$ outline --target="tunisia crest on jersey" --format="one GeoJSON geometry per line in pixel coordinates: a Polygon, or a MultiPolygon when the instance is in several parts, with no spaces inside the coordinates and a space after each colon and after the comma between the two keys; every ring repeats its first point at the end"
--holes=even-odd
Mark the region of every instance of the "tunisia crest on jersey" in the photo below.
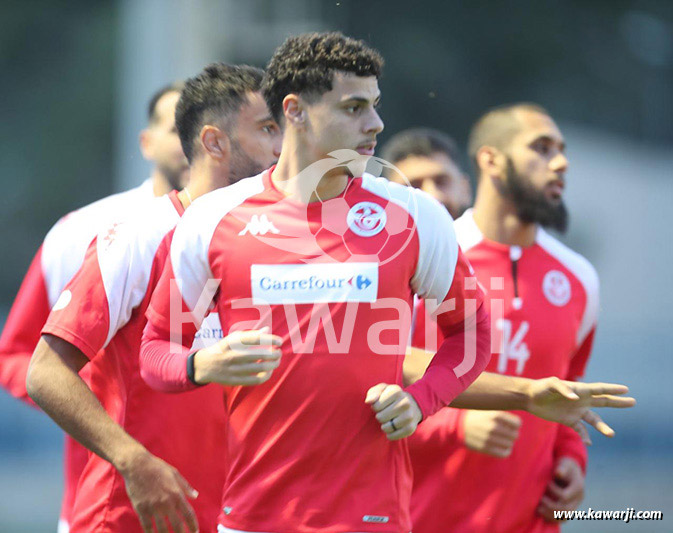
{"type": "Polygon", "coordinates": [[[387,216],[383,207],[373,202],[359,202],[350,209],[347,216],[347,222],[350,229],[356,234],[363,237],[369,237],[379,234],[384,228],[387,221],[387,216]]]}
{"type": "Polygon", "coordinates": [[[557,307],[561,307],[565,305],[570,301],[571,295],[571,287],[570,282],[565,274],[558,270],[550,270],[545,276],[543,280],[543,292],[548,301],[557,307]]]}

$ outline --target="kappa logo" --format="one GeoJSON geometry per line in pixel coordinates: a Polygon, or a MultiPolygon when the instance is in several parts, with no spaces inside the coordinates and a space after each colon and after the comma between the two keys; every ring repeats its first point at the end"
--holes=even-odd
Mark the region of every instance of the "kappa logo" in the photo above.
{"type": "Polygon", "coordinates": [[[359,202],[350,209],[347,215],[347,222],[350,229],[356,234],[363,237],[369,237],[379,234],[384,228],[387,221],[387,216],[383,207],[373,202],[359,202]]]}
{"type": "Polygon", "coordinates": [[[248,233],[253,236],[264,235],[270,232],[274,234],[281,233],[268,218],[265,214],[259,216],[254,214],[243,230],[238,233],[239,237],[245,235],[248,233]]]}

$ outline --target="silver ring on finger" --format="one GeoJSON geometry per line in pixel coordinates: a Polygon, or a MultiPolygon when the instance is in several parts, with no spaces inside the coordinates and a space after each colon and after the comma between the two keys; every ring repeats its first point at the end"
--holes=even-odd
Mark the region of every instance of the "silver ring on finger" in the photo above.
{"type": "Polygon", "coordinates": [[[393,431],[394,432],[398,430],[394,423],[394,419],[391,419],[389,422],[391,427],[393,431]]]}

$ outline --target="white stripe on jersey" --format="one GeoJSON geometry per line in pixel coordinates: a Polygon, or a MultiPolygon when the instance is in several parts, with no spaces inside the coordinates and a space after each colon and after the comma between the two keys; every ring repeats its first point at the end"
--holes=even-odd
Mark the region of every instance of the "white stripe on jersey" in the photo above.
{"type": "Polygon", "coordinates": [[[262,173],[257,176],[244,179],[230,186],[213,191],[195,200],[191,208],[186,211],[176,228],[172,242],[170,256],[174,274],[179,283],[182,296],[189,309],[193,312],[208,278],[212,278],[208,257],[208,251],[212,237],[218,225],[225,215],[251,197],[264,191],[262,173]]]}
{"type": "Polygon", "coordinates": [[[109,329],[105,347],[116,333],[128,322],[134,309],[141,303],[147,291],[152,267],[157,250],[162,240],[176,224],[180,217],[169,196],[166,195],[147,203],[141,213],[115,225],[111,239],[109,235],[110,228],[103,229],[98,235],[97,244],[98,262],[109,308],[109,329]]]}
{"type": "Polygon", "coordinates": [[[120,219],[138,210],[142,204],[151,201],[153,197],[152,183],[149,178],[139,187],[103,198],[79,209],[62,218],[53,226],[44,239],[41,257],[42,271],[45,282],[50,309],[53,306],[66,285],[79,269],[84,259],[86,251],[96,234],[114,220],[120,219]]]}
{"type": "Polygon", "coordinates": [[[458,243],[464,253],[466,252],[471,248],[479,243],[484,237],[474,221],[473,214],[473,210],[470,208],[459,218],[455,222],[455,229],[458,243]]]}
{"type": "Polygon", "coordinates": [[[538,228],[536,242],[551,255],[571,271],[584,287],[586,295],[586,304],[583,316],[577,334],[576,341],[578,348],[597,323],[599,307],[599,280],[597,272],[588,260],[547,233],[542,228],[538,228]]]}
{"type": "Polygon", "coordinates": [[[392,182],[384,178],[377,178],[365,173],[362,179],[362,188],[383,198],[388,199],[404,208],[415,221],[419,242],[419,260],[411,283],[414,293],[425,299],[434,299],[443,302],[453,282],[458,256],[458,247],[451,217],[448,212],[439,202],[423,191],[392,182]]]}

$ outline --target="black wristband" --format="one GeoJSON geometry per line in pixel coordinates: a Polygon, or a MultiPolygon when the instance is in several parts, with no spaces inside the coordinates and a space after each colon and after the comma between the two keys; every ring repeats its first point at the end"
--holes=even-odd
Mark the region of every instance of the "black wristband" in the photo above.
{"type": "Polygon", "coordinates": [[[202,384],[198,383],[195,379],[194,356],[195,358],[196,350],[188,355],[186,362],[186,367],[187,377],[193,385],[202,386],[202,384]]]}

